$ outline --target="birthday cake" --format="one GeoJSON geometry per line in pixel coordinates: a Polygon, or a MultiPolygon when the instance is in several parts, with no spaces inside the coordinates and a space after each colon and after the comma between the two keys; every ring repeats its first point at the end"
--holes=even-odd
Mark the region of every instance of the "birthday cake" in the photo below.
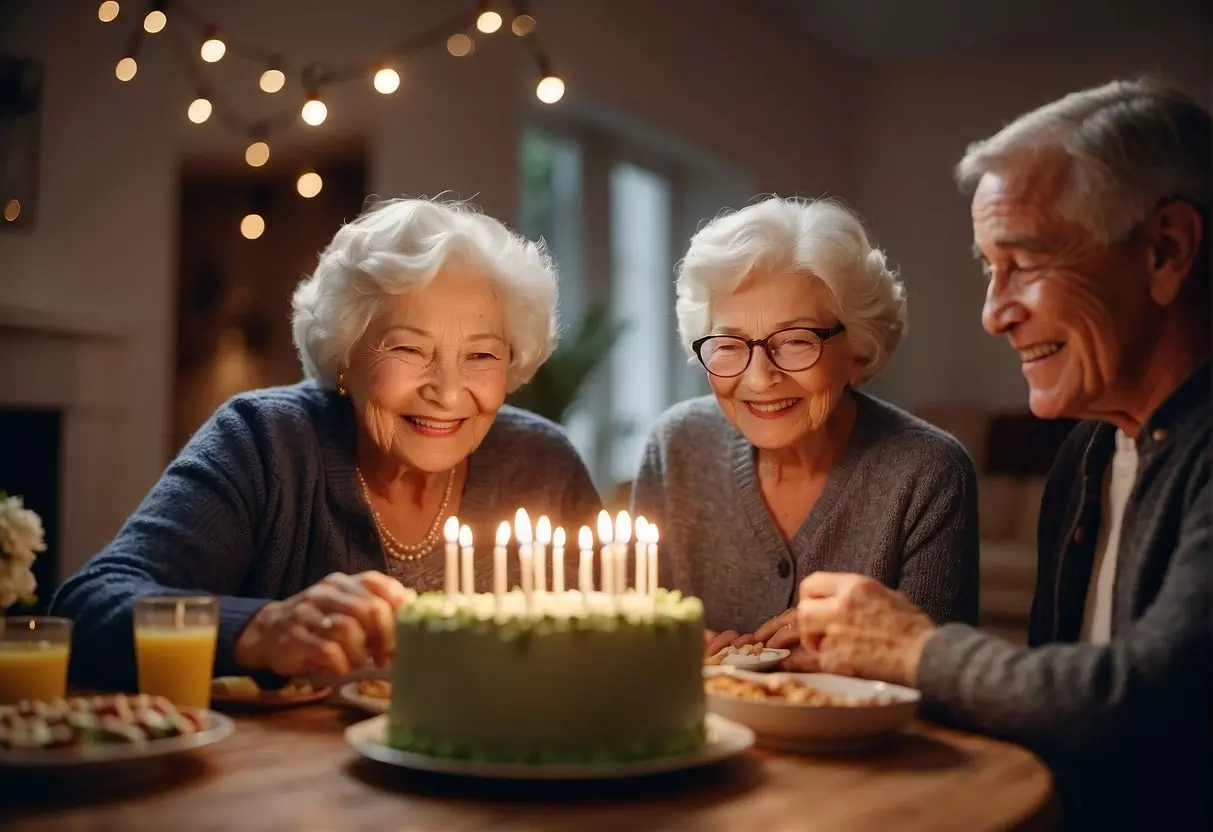
{"type": "Polygon", "coordinates": [[[532,599],[515,588],[500,604],[494,594],[477,594],[455,600],[441,592],[423,594],[399,614],[387,743],[396,748],[433,756],[517,763],[607,763],[685,754],[704,744],[703,615],[701,600],[660,589],[651,594],[590,592],[586,598],[576,591],[536,593],[532,599]]]}

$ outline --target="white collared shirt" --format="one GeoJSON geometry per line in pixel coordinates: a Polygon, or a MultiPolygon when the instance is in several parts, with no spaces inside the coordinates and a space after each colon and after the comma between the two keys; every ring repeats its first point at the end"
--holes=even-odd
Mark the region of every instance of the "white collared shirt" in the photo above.
{"type": "Polygon", "coordinates": [[[1136,442],[1117,429],[1115,454],[1104,476],[1102,486],[1100,527],[1086,600],[1081,635],[1082,640],[1105,645],[1111,638],[1112,611],[1118,550],[1124,513],[1136,477],[1138,461],[1136,442]]]}

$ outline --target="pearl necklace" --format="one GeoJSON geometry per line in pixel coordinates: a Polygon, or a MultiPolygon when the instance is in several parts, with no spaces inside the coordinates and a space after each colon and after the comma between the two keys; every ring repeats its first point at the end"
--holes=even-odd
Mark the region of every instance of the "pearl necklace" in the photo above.
{"type": "Polygon", "coordinates": [[[451,497],[456,476],[456,469],[452,468],[449,474],[445,492],[428,533],[419,544],[403,544],[396,540],[383,522],[372,502],[369,488],[360,469],[356,469],[357,475],[363,496],[371,513],[385,552],[394,559],[405,561],[415,560],[432,551],[437,543],[443,521],[446,519],[446,510],[451,497]]]}

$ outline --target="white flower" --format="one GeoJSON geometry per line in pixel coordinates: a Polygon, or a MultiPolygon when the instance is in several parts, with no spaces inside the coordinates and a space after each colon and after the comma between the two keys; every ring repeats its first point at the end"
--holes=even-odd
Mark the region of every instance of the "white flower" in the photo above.
{"type": "Polygon", "coordinates": [[[23,500],[20,496],[6,497],[0,492],[0,611],[19,601],[31,599],[37,584],[31,569],[37,553],[45,551],[46,547],[41,519],[36,513],[24,507],[23,500]]]}

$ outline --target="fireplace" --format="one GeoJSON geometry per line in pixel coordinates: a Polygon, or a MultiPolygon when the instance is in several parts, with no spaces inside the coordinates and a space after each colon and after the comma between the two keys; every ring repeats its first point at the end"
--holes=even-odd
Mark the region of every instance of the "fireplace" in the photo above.
{"type": "MultiPolygon", "coordinates": [[[[56,409],[0,407],[0,491],[23,497],[25,506],[40,515],[45,529],[47,549],[36,558],[33,570],[38,583],[36,613],[46,612],[53,591],[63,577],[59,573],[59,507],[61,443],[61,411],[56,409]]],[[[14,609],[9,612],[19,613],[23,610],[14,609]]]]}

